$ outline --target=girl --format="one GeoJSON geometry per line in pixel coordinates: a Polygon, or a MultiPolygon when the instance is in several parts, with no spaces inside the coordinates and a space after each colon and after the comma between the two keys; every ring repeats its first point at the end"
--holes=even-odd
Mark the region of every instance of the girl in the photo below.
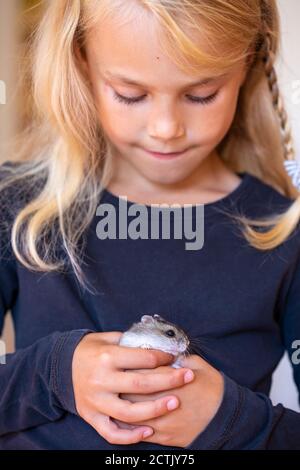
{"type": "Polygon", "coordinates": [[[289,353],[296,383],[300,390],[300,370],[297,346],[300,336],[300,243],[298,229],[300,210],[297,175],[286,115],[278,91],[274,66],[279,44],[279,17],[275,0],[126,0],[49,0],[32,44],[35,111],[33,122],[26,130],[14,162],[5,162],[1,168],[1,226],[0,302],[1,326],[6,312],[12,310],[16,335],[16,353],[7,355],[0,367],[0,449],[300,449],[300,414],[269,401],[272,373],[286,349],[289,353]],[[184,358],[181,370],[170,367],[174,356],[160,351],[118,346],[121,333],[145,313],[158,313],[183,328],[192,337],[192,354],[184,358]],[[147,237],[143,228],[152,204],[177,204],[180,214],[188,206],[192,222],[197,221],[198,208],[204,206],[204,243],[201,249],[185,250],[185,238],[147,237]],[[125,200],[130,222],[137,204],[145,217],[124,236],[117,236],[111,227],[124,226],[120,213],[125,200]]]}

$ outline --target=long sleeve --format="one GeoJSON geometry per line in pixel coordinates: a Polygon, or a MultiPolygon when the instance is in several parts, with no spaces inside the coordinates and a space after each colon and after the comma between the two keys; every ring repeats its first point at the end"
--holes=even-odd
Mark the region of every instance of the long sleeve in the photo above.
{"type": "MultiPolygon", "coordinates": [[[[63,332],[56,332],[40,339],[33,344],[26,348],[18,350],[14,353],[1,356],[0,365],[0,436],[12,432],[19,431],[61,418],[67,412],[76,413],[72,383],[71,368],[73,353],[75,348],[83,336],[92,330],[84,329],[80,329],[63,332]]],[[[13,262],[5,260],[3,256],[0,260],[0,332],[2,334],[4,315],[12,306],[17,293],[17,279],[13,267],[13,262]]]]}
{"type": "MultiPolygon", "coordinates": [[[[31,345],[12,354],[3,354],[0,359],[0,436],[8,433],[21,431],[50,421],[54,421],[62,417],[67,412],[76,414],[72,382],[71,367],[74,350],[83,336],[93,330],[87,329],[76,329],[69,331],[56,331],[49,335],[38,340],[31,345]]],[[[9,220],[2,214],[2,221],[0,235],[0,337],[2,333],[5,314],[14,307],[18,293],[18,278],[16,270],[16,261],[12,254],[10,242],[6,231],[2,228],[9,220]]]]}
{"type": "Polygon", "coordinates": [[[213,419],[206,428],[186,449],[193,449],[208,450],[212,449],[225,450],[300,450],[300,413],[287,409],[280,404],[273,406],[271,400],[265,395],[261,393],[256,393],[245,387],[241,386],[223,373],[225,384],[224,396],[221,405],[213,419]]]}
{"type": "Polygon", "coordinates": [[[74,350],[80,340],[89,330],[73,330],[66,332],[56,332],[41,339],[28,347],[6,356],[6,364],[0,364],[0,436],[12,432],[17,432],[52,421],[58,420],[67,412],[76,414],[71,375],[71,365],[74,350]]]}
{"type": "MultiPolygon", "coordinates": [[[[300,413],[286,408],[281,404],[274,406],[267,395],[255,392],[238,384],[223,373],[225,387],[223,400],[215,416],[204,431],[186,448],[191,449],[227,449],[238,450],[255,449],[278,450],[300,450],[300,413]]],[[[282,335],[282,340],[288,353],[293,370],[294,381],[300,394],[300,262],[297,258],[287,274],[278,306],[280,313],[279,319],[282,335]]]]}

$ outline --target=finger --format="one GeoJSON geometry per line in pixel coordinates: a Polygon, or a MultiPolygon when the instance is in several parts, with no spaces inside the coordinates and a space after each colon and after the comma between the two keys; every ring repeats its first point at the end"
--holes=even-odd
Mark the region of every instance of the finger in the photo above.
{"type": "Polygon", "coordinates": [[[105,404],[104,401],[106,397],[102,396],[101,401],[101,405],[102,409],[108,409],[110,410],[110,416],[124,422],[131,423],[152,419],[170,412],[170,411],[179,407],[179,399],[173,395],[169,395],[156,399],[158,400],[151,400],[131,403],[131,401],[110,396],[105,408],[104,408],[105,404]]]}
{"type": "Polygon", "coordinates": [[[145,426],[138,426],[131,429],[121,429],[110,417],[100,414],[94,415],[94,417],[91,423],[90,423],[99,434],[111,444],[133,444],[141,441],[145,437],[143,436],[145,431],[151,431],[151,435],[153,432],[152,428],[145,426]]]}
{"type": "Polygon", "coordinates": [[[125,372],[116,372],[104,378],[101,385],[107,390],[114,393],[133,393],[148,394],[180,387],[194,379],[194,373],[189,369],[182,368],[180,369],[175,369],[168,373],[143,373],[127,371],[125,372]]]}
{"type": "Polygon", "coordinates": [[[193,354],[193,355],[186,356],[180,359],[181,368],[182,367],[194,369],[201,369],[205,368],[208,364],[203,358],[198,355],[193,354]]]}
{"type": "Polygon", "coordinates": [[[120,340],[123,333],[118,331],[111,331],[109,332],[103,332],[99,333],[99,339],[102,341],[104,341],[111,344],[118,344],[120,340]]]}
{"type": "Polygon", "coordinates": [[[130,369],[151,368],[155,368],[161,365],[169,364],[174,361],[174,356],[171,354],[163,352],[163,351],[138,348],[134,348],[121,346],[117,346],[113,357],[115,367],[121,369],[130,369]]]}
{"type": "MultiPolygon", "coordinates": [[[[114,418],[110,416],[110,419],[117,424],[119,428],[124,429],[130,429],[130,430],[134,429],[140,425],[138,424],[131,424],[123,422],[114,418]]],[[[142,425],[141,423],[140,426],[142,425]]]]}

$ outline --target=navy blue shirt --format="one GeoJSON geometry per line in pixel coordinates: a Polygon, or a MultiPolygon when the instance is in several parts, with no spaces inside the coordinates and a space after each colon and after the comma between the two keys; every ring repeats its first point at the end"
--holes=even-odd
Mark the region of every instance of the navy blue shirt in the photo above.
{"type": "MultiPolygon", "coordinates": [[[[279,404],[274,407],[268,396],[270,390],[272,374],[286,349],[292,359],[294,341],[300,339],[300,237],[298,226],[285,243],[270,251],[262,251],[249,246],[234,221],[220,210],[257,217],[280,212],[288,208],[292,201],[253,175],[245,172],[238,173],[242,180],[238,187],[223,199],[204,205],[204,244],[200,250],[185,250],[186,239],[99,239],[95,231],[101,217],[96,214],[86,232],[83,270],[96,293],[81,289],[71,270],[64,273],[44,273],[28,270],[14,257],[9,238],[2,235],[0,265],[0,333],[7,310],[11,310],[15,329],[16,353],[6,355],[6,364],[0,364],[0,449],[138,449],[159,450],[172,448],[144,442],[128,445],[111,445],[78,415],[75,405],[71,371],[73,351],[82,337],[90,332],[124,331],[143,314],[159,314],[182,327],[199,345],[204,337],[203,349],[193,349],[223,374],[225,382],[224,398],[216,414],[207,427],[187,449],[300,449],[300,414],[279,404]]],[[[118,213],[119,197],[106,190],[98,202],[112,204],[118,213]]],[[[300,365],[291,360],[296,385],[300,391],[300,365]]],[[[14,195],[7,202],[11,209],[19,201],[14,195]]],[[[1,218],[6,217],[2,207],[1,218]]]]}

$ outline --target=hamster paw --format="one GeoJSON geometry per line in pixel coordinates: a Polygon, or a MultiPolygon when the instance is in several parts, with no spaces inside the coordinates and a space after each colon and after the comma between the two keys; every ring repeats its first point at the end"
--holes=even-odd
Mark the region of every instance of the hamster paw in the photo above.
{"type": "Polygon", "coordinates": [[[175,361],[173,362],[172,367],[175,368],[182,368],[182,366],[181,362],[180,357],[177,357],[175,361]]]}
{"type": "Polygon", "coordinates": [[[182,366],[177,363],[175,363],[171,365],[171,367],[176,368],[182,368],[182,366]]]}

